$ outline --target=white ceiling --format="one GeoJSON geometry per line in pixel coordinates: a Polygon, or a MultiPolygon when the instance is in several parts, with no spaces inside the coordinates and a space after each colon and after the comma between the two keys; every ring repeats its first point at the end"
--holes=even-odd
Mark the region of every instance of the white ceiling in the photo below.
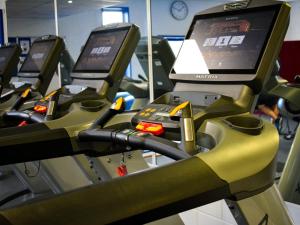
{"type": "MultiPolygon", "coordinates": [[[[7,12],[8,18],[28,18],[47,19],[54,18],[54,0],[9,0],[6,2],[7,12]]],[[[59,17],[66,16],[86,11],[93,9],[98,9],[122,3],[128,0],[73,0],[73,4],[68,4],[67,0],[57,0],[58,4],[58,11],[59,17]]]]}
{"type": "MultiPolygon", "coordinates": [[[[7,12],[8,18],[22,18],[43,19],[50,19],[54,18],[54,0],[7,0],[6,5],[7,3],[7,12]]],[[[57,0],[58,4],[58,11],[59,17],[67,16],[70,15],[94,9],[98,9],[122,3],[129,1],[127,0],[73,0],[72,5],[67,2],[69,0],[57,0]]],[[[284,0],[289,2],[296,3],[300,2],[300,0],[284,0]]],[[[223,2],[234,1],[232,0],[214,0],[214,1],[223,2]]],[[[204,1],[211,1],[213,0],[201,0],[204,1]]],[[[192,0],[195,1],[202,1],[200,0],[192,0]]]]}

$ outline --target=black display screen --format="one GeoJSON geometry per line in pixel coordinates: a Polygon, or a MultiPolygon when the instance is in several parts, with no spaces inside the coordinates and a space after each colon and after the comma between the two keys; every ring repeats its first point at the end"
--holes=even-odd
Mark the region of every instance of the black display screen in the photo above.
{"type": "Polygon", "coordinates": [[[209,15],[199,15],[193,23],[192,28],[188,34],[187,39],[183,44],[175,64],[174,69],[175,73],[188,74],[231,74],[229,73],[248,74],[255,73],[256,71],[266,44],[272,30],[277,13],[277,7],[265,7],[257,9],[252,9],[233,12],[222,13],[209,15]],[[189,55],[189,59],[186,59],[189,55]]]}
{"type": "Polygon", "coordinates": [[[20,72],[36,73],[40,73],[46,59],[48,58],[49,54],[55,43],[55,40],[50,40],[52,41],[48,41],[34,42],[25,61],[22,66],[20,70],[20,72]]]}
{"type": "Polygon", "coordinates": [[[110,69],[117,55],[126,36],[128,32],[128,28],[125,29],[109,30],[93,32],[90,36],[87,42],[76,63],[73,72],[85,72],[89,73],[89,72],[93,73],[98,72],[109,72],[110,69]]]}
{"type": "Polygon", "coordinates": [[[3,73],[8,63],[14,52],[14,48],[8,47],[3,47],[1,48],[0,49],[0,75],[3,75],[3,73]]]}

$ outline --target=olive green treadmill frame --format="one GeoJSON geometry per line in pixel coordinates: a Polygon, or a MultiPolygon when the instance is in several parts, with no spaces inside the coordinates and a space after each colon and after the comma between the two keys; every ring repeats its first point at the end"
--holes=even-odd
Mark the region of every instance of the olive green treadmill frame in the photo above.
{"type": "MultiPolygon", "coordinates": [[[[250,135],[230,128],[224,122],[225,117],[210,119],[204,115],[199,115],[198,120],[204,118],[199,125],[201,130],[213,136],[217,142],[216,146],[207,153],[200,153],[189,159],[180,161],[173,164],[110,181],[91,187],[84,188],[80,191],[71,192],[54,198],[1,212],[4,221],[8,224],[38,224],[42,221],[49,224],[64,224],[68,223],[77,224],[121,223],[128,222],[144,222],[153,220],[217,200],[225,198],[230,198],[238,201],[239,207],[243,209],[243,200],[251,199],[258,204],[256,209],[264,212],[271,216],[274,212],[281,213],[278,220],[268,220],[280,224],[292,224],[273,183],[274,168],[279,139],[275,128],[269,123],[265,122],[260,135],[250,135]],[[259,199],[267,200],[267,205],[259,204],[259,199]],[[231,139],[240,140],[234,144],[231,139]],[[262,199],[256,194],[263,195],[262,199]],[[178,180],[179,172],[182,176],[178,180]]],[[[276,31],[272,32],[267,48],[270,50],[262,57],[270,60],[260,65],[268,75],[271,71],[272,67],[280,48],[277,43],[279,39],[282,42],[288,21],[289,7],[286,3],[282,3],[282,7],[275,25],[276,31]]],[[[100,145],[95,143],[85,147],[82,143],[78,143],[76,138],[78,130],[69,128],[67,132],[71,139],[74,153],[80,153],[80,149],[89,149],[94,148],[99,149],[100,145]]],[[[249,89],[245,94],[245,90],[234,103],[245,111],[250,111],[248,101],[254,100],[249,89]]],[[[250,225],[253,219],[246,216],[250,225]]],[[[108,154],[102,144],[103,154],[108,154]]],[[[81,128],[89,127],[83,124],[81,128]]]]}
{"type": "MultiPolygon", "coordinates": [[[[111,82],[103,80],[103,85],[98,89],[99,101],[103,102],[103,107],[96,111],[90,111],[83,108],[80,101],[72,104],[67,114],[60,118],[54,120],[46,121],[40,124],[35,124],[28,127],[19,128],[15,128],[17,133],[27,133],[27,131],[37,131],[40,136],[43,132],[60,129],[63,130],[64,127],[70,127],[72,131],[77,132],[88,127],[92,122],[108,110],[117,91],[126,69],[140,37],[140,33],[139,29],[136,25],[127,23],[119,23],[95,28],[92,32],[126,29],[128,29],[128,31],[117,55],[108,74],[111,82]],[[26,131],[22,131],[24,128],[26,131]]],[[[86,166],[89,167],[88,162],[83,156],[75,156],[74,158],[70,157],[66,157],[62,159],[45,160],[41,162],[40,167],[41,168],[39,176],[34,178],[29,177],[24,173],[25,168],[23,163],[16,164],[13,168],[16,174],[24,180],[33,193],[39,194],[50,190],[54,193],[62,193],[77,188],[83,187],[97,181],[96,175],[92,174],[86,166]],[[68,179],[68,182],[63,182],[64,179],[68,179]],[[61,169],[64,167],[68,167],[68,169],[61,169]],[[44,188],[37,187],[38,185],[44,188]]],[[[60,144],[58,140],[57,142],[60,146],[54,149],[66,148],[72,151],[72,144],[68,145],[60,144]]],[[[34,167],[40,163],[35,162],[31,162],[26,164],[27,167],[34,167]]],[[[47,144],[41,148],[53,150],[47,144]]],[[[58,133],[54,131],[53,138],[56,138],[58,133]]],[[[68,133],[63,131],[59,134],[68,133]]],[[[75,80],[80,78],[75,76],[75,80]]]]}

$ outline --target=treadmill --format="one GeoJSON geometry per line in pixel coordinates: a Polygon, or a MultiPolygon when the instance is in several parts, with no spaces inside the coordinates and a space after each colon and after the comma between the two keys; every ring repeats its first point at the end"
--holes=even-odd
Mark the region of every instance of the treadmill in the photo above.
{"type": "MultiPolygon", "coordinates": [[[[54,131],[53,135],[45,135],[47,136],[56,139],[57,135],[68,135],[67,128],[71,128],[70,132],[76,132],[85,128],[101,115],[108,111],[119,88],[120,82],[124,75],[140,36],[138,27],[132,24],[122,23],[100,27],[92,31],[74,67],[72,77],[73,80],[71,85],[67,85],[38,100],[36,100],[32,107],[25,110],[15,110],[6,112],[3,118],[11,123],[19,124],[23,120],[29,125],[21,127],[2,129],[0,133],[7,137],[16,132],[19,134],[33,133],[37,132],[38,136],[32,135],[30,139],[35,138],[39,139],[45,133],[54,131]]],[[[16,184],[19,188],[19,190],[30,189],[30,194],[34,197],[64,192],[71,189],[81,187],[92,184],[86,171],[81,170],[84,161],[89,167],[87,158],[78,155],[76,158],[65,158],[49,160],[45,160],[41,162],[30,162],[17,164],[12,167],[15,183],[20,183],[16,180],[22,180],[24,184],[16,184]],[[39,168],[39,173],[34,176],[29,176],[27,172],[39,168]],[[62,168],[58,174],[57,168],[62,168]]],[[[59,141],[55,140],[57,147],[44,144],[43,149],[58,151],[62,148],[67,148],[72,151],[72,145],[66,145],[59,141]]],[[[13,153],[15,157],[20,157],[18,162],[24,162],[21,153],[20,155],[13,153]]],[[[97,180],[94,175],[91,179],[97,180]]]]}
{"type": "Polygon", "coordinates": [[[8,121],[16,121],[17,125],[21,121],[25,121],[30,124],[44,122],[52,128],[73,125],[75,120],[79,123],[91,121],[95,119],[95,115],[100,110],[105,107],[107,103],[111,104],[119,87],[121,78],[123,78],[125,72],[124,67],[131,58],[133,49],[136,47],[136,43],[139,38],[139,30],[135,25],[127,24],[113,24],[115,25],[105,26],[95,29],[91,34],[73,69],[72,77],[72,83],[52,92],[48,95],[35,101],[32,107],[25,110],[12,110],[5,113],[4,118],[8,121]],[[132,43],[129,43],[128,38],[132,38],[132,43]]]}
{"type": "Polygon", "coordinates": [[[51,82],[59,61],[61,53],[64,48],[64,44],[63,40],[59,37],[51,35],[47,35],[39,38],[34,41],[29,52],[28,56],[23,63],[17,76],[18,77],[18,81],[11,83],[9,87],[3,89],[1,97],[0,111],[2,115],[5,111],[13,109],[16,110],[22,106],[25,101],[32,99],[39,98],[49,92],[51,88],[51,82]]]}
{"type": "MultiPolygon", "coordinates": [[[[300,164],[299,158],[300,156],[299,148],[300,134],[300,129],[298,125],[293,142],[291,146],[289,154],[282,173],[279,181],[278,188],[284,200],[296,204],[300,205],[300,191],[299,186],[300,180],[299,171],[298,171],[300,164]]],[[[278,85],[272,88],[269,92],[274,95],[279,97],[278,105],[281,113],[290,118],[299,118],[300,112],[300,105],[299,101],[300,95],[300,84],[296,82],[290,83],[286,81],[278,84],[278,85]]]]}
{"type": "MultiPolygon", "coordinates": [[[[171,71],[175,58],[174,54],[166,39],[158,36],[152,37],[153,61],[154,90],[154,97],[156,98],[167,92],[172,91],[174,86],[173,82],[168,78],[169,72],[171,71]]],[[[139,109],[145,105],[149,103],[149,94],[148,71],[148,51],[147,47],[148,45],[146,37],[142,37],[137,46],[135,53],[140,64],[146,76],[138,75],[137,79],[133,79],[125,76],[121,84],[120,91],[125,91],[134,96],[135,99],[131,108],[132,109],[139,109]]]]}
{"type": "Polygon", "coordinates": [[[71,84],[72,81],[71,76],[72,70],[75,64],[75,63],[72,57],[67,49],[65,49],[62,54],[61,57],[60,62],[61,76],[61,80],[62,86],[68,85],[71,84]]]}
{"type": "Polygon", "coordinates": [[[18,135],[11,136],[9,141],[1,137],[0,155],[3,163],[4,157],[8,162],[19,161],[11,156],[16,153],[23,154],[23,161],[28,160],[84,153],[90,155],[108,155],[120,152],[127,152],[133,149],[148,149],[165,155],[179,161],[165,166],[140,172],[44,200],[0,212],[3,225],[47,224],[133,224],[149,222],[222,199],[226,199],[239,224],[293,224],[273,182],[279,138],[276,129],[269,123],[251,115],[255,100],[272,71],[288,26],[290,7],[286,2],[253,0],[226,4],[205,10],[195,16],[170,76],[176,83],[173,91],[162,96],[137,113],[124,112],[115,116],[105,123],[99,119],[88,130],[80,132],[79,138],[70,132],[66,135],[55,137],[62,143],[72,145],[73,149],[60,147],[60,151],[37,150],[46,144],[55,146],[54,139],[49,137],[49,132],[41,134],[34,144],[24,136],[18,135]]]}
{"type": "Polygon", "coordinates": [[[21,53],[21,48],[16,44],[8,44],[0,47],[0,95],[1,97],[2,89],[7,88],[11,79],[13,71],[17,68],[19,62],[19,58],[21,53]]]}

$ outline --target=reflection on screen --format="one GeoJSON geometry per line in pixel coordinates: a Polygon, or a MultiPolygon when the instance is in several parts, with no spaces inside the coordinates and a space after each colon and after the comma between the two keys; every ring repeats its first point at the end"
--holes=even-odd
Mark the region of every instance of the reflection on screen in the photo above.
{"type": "Polygon", "coordinates": [[[185,40],[182,45],[180,53],[177,58],[177,62],[174,66],[174,70],[178,73],[184,74],[184,73],[188,74],[192,74],[196,73],[197,74],[209,74],[208,68],[201,52],[198,47],[197,43],[195,40],[191,39],[192,40],[185,40]],[[191,54],[191,50],[193,51],[192,56],[191,54]]]}
{"type": "Polygon", "coordinates": [[[128,30],[116,30],[114,31],[102,31],[96,32],[91,34],[88,41],[75,66],[74,71],[77,72],[107,72],[109,71],[120,48],[127,34],[128,30]]]}
{"type": "Polygon", "coordinates": [[[39,73],[41,70],[45,62],[45,61],[49,55],[50,51],[53,47],[55,42],[53,41],[45,41],[41,42],[35,42],[32,46],[30,50],[29,54],[22,66],[20,70],[20,72],[28,72],[39,73]]]}
{"type": "Polygon", "coordinates": [[[5,68],[9,62],[10,59],[14,51],[13,52],[13,48],[7,47],[3,48],[0,48],[0,75],[3,75],[3,73],[5,69],[5,68]]]}
{"type": "Polygon", "coordinates": [[[174,69],[176,73],[184,73],[188,74],[192,73],[201,74],[208,69],[210,73],[223,73],[229,70],[233,73],[239,73],[242,71],[249,73],[255,72],[258,63],[267,38],[269,34],[275,14],[275,10],[271,9],[255,12],[236,13],[236,15],[224,16],[218,16],[211,18],[200,18],[195,22],[193,31],[190,33],[189,41],[193,41],[194,44],[184,44],[181,49],[175,64],[174,69]],[[181,54],[184,54],[189,60],[182,60],[181,54]]]}

